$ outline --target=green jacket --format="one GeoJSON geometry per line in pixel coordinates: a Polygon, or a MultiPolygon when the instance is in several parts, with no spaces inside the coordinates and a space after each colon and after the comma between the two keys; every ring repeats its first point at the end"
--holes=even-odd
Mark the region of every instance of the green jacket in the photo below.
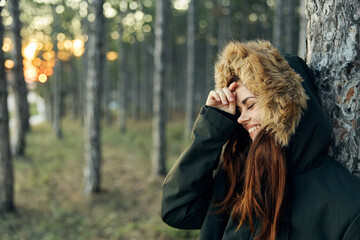
{"type": "MultiPolygon", "coordinates": [[[[283,212],[277,239],[282,240],[288,239],[293,240],[360,240],[360,180],[327,155],[328,148],[331,138],[331,126],[318,101],[312,83],[312,74],[303,61],[297,57],[286,57],[290,65],[304,79],[303,86],[309,98],[306,111],[303,115],[294,135],[291,138],[287,150],[288,169],[289,173],[287,197],[287,204],[283,212]]],[[[192,143],[183,153],[170,171],[163,184],[161,216],[164,222],[173,227],[183,229],[201,229],[199,239],[209,240],[213,239],[238,240],[254,239],[249,226],[245,224],[236,230],[238,223],[234,222],[228,213],[214,214],[217,209],[213,203],[218,202],[225,196],[227,187],[227,178],[221,167],[220,159],[223,145],[226,143],[234,129],[241,126],[235,121],[219,111],[204,105],[197,119],[193,130],[192,143]]],[[[261,228],[260,220],[255,221],[255,233],[261,228]]]]}

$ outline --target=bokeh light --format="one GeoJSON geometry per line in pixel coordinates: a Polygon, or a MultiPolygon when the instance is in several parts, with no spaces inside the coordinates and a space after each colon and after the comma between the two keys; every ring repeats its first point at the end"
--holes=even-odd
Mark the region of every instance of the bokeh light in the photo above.
{"type": "Polygon", "coordinates": [[[2,51],[3,50],[5,52],[9,52],[13,49],[13,45],[11,39],[6,37],[5,37],[3,41],[2,51]]]}
{"type": "Polygon", "coordinates": [[[48,77],[44,74],[40,74],[38,78],[39,82],[44,83],[47,81],[48,77]]]}
{"type": "Polygon", "coordinates": [[[117,52],[113,51],[110,51],[106,53],[106,58],[110,61],[115,61],[118,57],[118,56],[117,52]]]}
{"type": "Polygon", "coordinates": [[[31,60],[35,58],[36,53],[37,49],[37,44],[36,42],[32,42],[28,44],[23,50],[23,56],[26,58],[31,60]]]}
{"type": "Polygon", "coordinates": [[[14,61],[10,60],[6,60],[4,64],[5,68],[10,69],[12,69],[14,66],[14,61]]]}

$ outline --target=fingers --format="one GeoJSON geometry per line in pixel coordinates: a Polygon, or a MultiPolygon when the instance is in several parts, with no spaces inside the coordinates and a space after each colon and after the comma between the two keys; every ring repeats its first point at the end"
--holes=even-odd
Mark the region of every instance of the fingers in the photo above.
{"type": "Polygon", "coordinates": [[[234,92],[230,91],[230,89],[228,88],[223,88],[222,90],[226,97],[229,102],[233,102],[235,100],[234,96],[234,92]]]}
{"type": "Polygon", "coordinates": [[[216,90],[216,91],[220,97],[222,104],[224,105],[228,104],[227,96],[226,95],[223,90],[224,89],[220,89],[216,90]]]}
{"type": "Polygon", "coordinates": [[[209,97],[213,98],[217,101],[220,101],[221,99],[219,95],[216,91],[212,90],[211,92],[210,90],[209,97]]]}
{"type": "Polygon", "coordinates": [[[229,85],[228,89],[229,87],[230,91],[235,91],[238,85],[237,82],[233,82],[229,85]]]}
{"type": "Polygon", "coordinates": [[[210,91],[205,105],[222,107],[228,106],[226,108],[236,106],[236,94],[235,90],[237,86],[237,82],[233,82],[227,89],[227,87],[220,89],[210,91]]]}

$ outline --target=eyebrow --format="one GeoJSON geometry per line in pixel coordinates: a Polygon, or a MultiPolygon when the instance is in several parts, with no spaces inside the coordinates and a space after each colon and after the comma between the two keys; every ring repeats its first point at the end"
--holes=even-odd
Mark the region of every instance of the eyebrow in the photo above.
{"type": "Polygon", "coordinates": [[[243,100],[242,99],[242,104],[245,105],[248,99],[252,98],[256,98],[252,96],[251,96],[249,97],[248,97],[243,100]]]}

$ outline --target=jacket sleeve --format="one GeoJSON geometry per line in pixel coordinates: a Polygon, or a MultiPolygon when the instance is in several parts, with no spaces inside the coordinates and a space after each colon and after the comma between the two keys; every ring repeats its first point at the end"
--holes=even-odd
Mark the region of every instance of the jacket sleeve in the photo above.
{"type": "Polygon", "coordinates": [[[192,135],[192,141],[190,145],[182,154],[171,169],[164,182],[162,190],[161,209],[161,216],[164,222],[173,227],[184,229],[200,229],[209,207],[213,183],[213,171],[218,167],[219,161],[223,146],[229,138],[237,125],[237,123],[214,109],[205,106],[198,117],[195,124],[192,135]]]}
{"type": "Polygon", "coordinates": [[[342,239],[343,240],[360,240],[360,213],[359,213],[352,222],[349,226],[344,235],[342,239]]]}

